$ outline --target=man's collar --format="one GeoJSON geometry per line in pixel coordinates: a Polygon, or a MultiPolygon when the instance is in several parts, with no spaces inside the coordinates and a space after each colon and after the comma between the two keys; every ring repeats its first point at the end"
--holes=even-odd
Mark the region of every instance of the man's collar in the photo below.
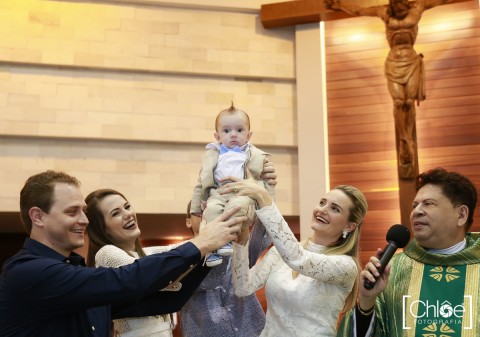
{"type": "Polygon", "coordinates": [[[85,266],[85,261],[83,257],[77,253],[73,252],[67,257],[61,254],[47,246],[35,240],[30,238],[26,238],[23,248],[36,254],[42,256],[63,262],[67,262],[73,265],[81,265],[85,266]]]}
{"type": "Polygon", "coordinates": [[[470,233],[466,233],[466,248],[456,253],[449,255],[436,254],[429,252],[420,246],[414,238],[405,249],[404,253],[411,258],[424,264],[437,265],[459,265],[480,263],[480,239],[475,239],[470,233]]]}
{"type": "Polygon", "coordinates": [[[466,247],[466,239],[464,238],[463,240],[455,244],[450,247],[443,249],[426,249],[431,253],[447,255],[450,255],[458,252],[462,250],[466,247]]]}

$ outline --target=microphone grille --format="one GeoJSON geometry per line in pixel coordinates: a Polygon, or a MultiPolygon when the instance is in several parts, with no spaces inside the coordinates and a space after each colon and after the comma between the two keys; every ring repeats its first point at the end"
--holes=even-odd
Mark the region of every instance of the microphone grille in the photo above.
{"type": "Polygon", "coordinates": [[[398,248],[402,248],[406,246],[408,243],[410,239],[410,233],[409,229],[405,226],[399,224],[395,224],[389,229],[386,235],[386,238],[387,242],[392,241],[396,243],[398,247],[398,248]]]}

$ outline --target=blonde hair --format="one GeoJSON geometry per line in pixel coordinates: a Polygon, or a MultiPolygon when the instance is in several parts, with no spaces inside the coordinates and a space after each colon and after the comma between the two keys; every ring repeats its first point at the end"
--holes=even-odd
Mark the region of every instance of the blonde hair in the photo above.
{"type": "MultiPolygon", "coordinates": [[[[349,210],[349,216],[348,221],[353,222],[357,224],[356,228],[348,234],[347,238],[340,237],[336,243],[325,250],[323,254],[328,255],[347,255],[353,258],[357,265],[357,275],[352,290],[345,300],[345,304],[342,313],[352,308],[355,304],[359,289],[360,272],[361,268],[359,262],[359,246],[360,228],[368,209],[368,203],[363,193],[355,187],[348,185],[339,185],[334,188],[334,190],[340,190],[347,195],[352,202],[352,206],[349,210]]],[[[303,247],[306,248],[310,239],[310,238],[302,242],[303,247]]],[[[294,278],[298,276],[298,272],[294,271],[293,276],[294,278]]]]}

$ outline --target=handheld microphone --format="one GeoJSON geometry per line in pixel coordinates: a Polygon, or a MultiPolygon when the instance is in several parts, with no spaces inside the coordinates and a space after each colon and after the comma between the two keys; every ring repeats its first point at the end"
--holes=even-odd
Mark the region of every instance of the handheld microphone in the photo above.
{"type": "MultiPolygon", "coordinates": [[[[400,224],[396,224],[391,227],[388,231],[386,235],[386,239],[388,243],[385,247],[382,254],[380,258],[380,263],[381,265],[378,269],[380,276],[398,248],[402,248],[406,246],[410,239],[410,232],[408,228],[400,224]]],[[[376,281],[372,282],[366,279],[364,283],[364,288],[368,290],[372,289],[375,285],[376,281]]]]}

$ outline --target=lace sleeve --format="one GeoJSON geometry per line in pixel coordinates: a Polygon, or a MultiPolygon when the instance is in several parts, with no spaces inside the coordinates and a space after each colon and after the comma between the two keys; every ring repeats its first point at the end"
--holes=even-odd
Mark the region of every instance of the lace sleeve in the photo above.
{"type": "Polygon", "coordinates": [[[297,240],[274,203],[255,212],[264,225],[281,257],[290,268],[304,275],[326,282],[338,284],[348,289],[352,287],[357,274],[357,266],[352,257],[344,255],[328,255],[311,252],[303,248],[297,240]]]}
{"type": "Polygon", "coordinates": [[[135,257],[129,255],[124,251],[116,246],[110,245],[106,245],[100,249],[97,253],[95,257],[96,267],[118,267],[130,264],[135,261],[135,257]]]}
{"type": "Polygon", "coordinates": [[[275,265],[282,261],[275,248],[273,247],[266,253],[264,257],[260,260],[250,269],[249,267],[248,246],[240,245],[234,242],[234,253],[232,257],[232,282],[235,290],[235,294],[240,297],[247,296],[262,288],[265,284],[271,272],[275,265]]]}
{"type": "Polygon", "coordinates": [[[252,267],[254,266],[257,260],[261,255],[265,249],[269,247],[272,241],[269,235],[267,235],[266,230],[263,224],[257,218],[250,234],[248,246],[249,262],[249,266],[252,267]]]}

